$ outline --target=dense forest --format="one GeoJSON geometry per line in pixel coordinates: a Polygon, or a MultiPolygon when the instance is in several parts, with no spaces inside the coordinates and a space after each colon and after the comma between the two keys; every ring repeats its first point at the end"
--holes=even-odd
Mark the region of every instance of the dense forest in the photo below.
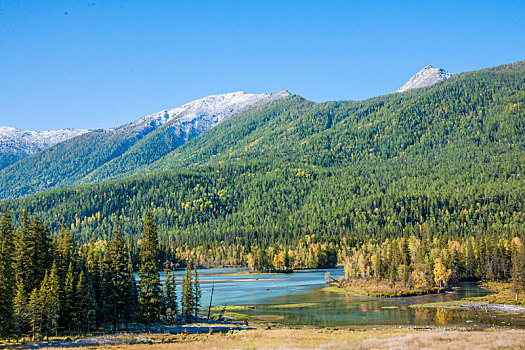
{"type": "Polygon", "coordinates": [[[15,229],[12,225],[10,213],[4,208],[0,224],[0,337],[6,338],[28,336],[35,340],[58,334],[85,334],[97,330],[112,330],[127,329],[131,323],[142,323],[147,331],[150,325],[161,320],[168,323],[193,321],[197,316],[200,305],[201,292],[196,262],[186,261],[186,273],[181,282],[182,292],[180,304],[177,299],[176,283],[172,262],[165,262],[166,280],[161,286],[157,230],[151,214],[147,213],[144,221],[139,252],[138,270],[139,282],[135,280],[131,259],[130,248],[123,236],[118,220],[114,224],[113,234],[109,241],[91,241],[86,244],[79,245],[74,242],[68,229],[62,227],[56,236],[36,216],[31,219],[25,211],[22,216],[20,226],[15,229]]]}
{"type": "Polygon", "coordinates": [[[149,210],[158,224],[162,253],[183,260],[189,253],[198,256],[199,264],[218,265],[237,265],[247,263],[245,257],[259,249],[276,252],[264,259],[271,261],[276,253],[295,249],[300,268],[322,266],[314,258],[315,245],[330,244],[337,250],[342,246],[358,246],[372,239],[379,240],[407,235],[420,236],[420,226],[426,227],[429,237],[448,236],[451,240],[473,235],[495,234],[504,237],[523,237],[525,185],[523,179],[525,138],[523,117],[520,107],[525,100],[525,63],[518,63],[458,75],[433,87],[405,93],[383,96],[360,102],[332,102],[316,104],[295,96],[234,116],[177,149],[142,171],[157,171],[113,181],[53,190],[15,200],[4,201],[18,224],[24,208],[41,218],[55,233],[64,224],[78,243],[88,243],[92,238],[108,240],[114,221],[118,218],[129,242],[135,265],[138,258],[136,250],[143,214],[149,210]]]}
{"type": "Polygon", "coordinates": [[[445,237],[430,239],[427,234],[424,226],[420,236],[401,237],[378,242],[368,242],[358,247],[345,251],[344,264],[346,279],[343,284],[350,285],[364,281],[377,283],[386,282],[393,290],[397,284],[409,293],[424,293],[443,290],[447,286],[452,285],[461,280],[512,281],[512,288],[515,293],[515,302],[519,300],[520,293],[525,292],[525,251],[522,239],[518,237],[510,239],[493,234],[463,237],[457,240],[449,239],[445,237]]]}

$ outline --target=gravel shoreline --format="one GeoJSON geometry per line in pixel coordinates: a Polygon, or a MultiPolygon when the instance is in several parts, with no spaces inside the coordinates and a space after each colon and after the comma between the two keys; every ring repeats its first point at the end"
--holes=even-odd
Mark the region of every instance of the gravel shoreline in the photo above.
{"type": "Polygon", "coordinates": [[[458,309],[469,311],[483,311],[487,312],[496,311],[512,313],[516,313],[525,314],[525,306],[512,305],[508,304],[495,304],[483,302],[462,302],[457,305],[458,309]]]}

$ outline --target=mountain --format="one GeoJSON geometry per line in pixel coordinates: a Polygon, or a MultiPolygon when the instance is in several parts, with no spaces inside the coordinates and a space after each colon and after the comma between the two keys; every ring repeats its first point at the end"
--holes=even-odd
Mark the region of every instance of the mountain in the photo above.
{"type": "Polygon", "coordinates": [[[67,129],[48,131],[26,131],[11,127],[0,126],[0,169],[1,169],[19,160],[53,145],[83,134],[88,130],[78,129],[67,129]]]}
{"type": "Polygon", "coordinates": [[[431,86],[441,81],[449,79],[453,74],[450,73],[441,68],[434,67],[429,64],[413,76],[403,85],[395,92],[404,92],[410,90],[431,86]]]}
{"type": "Polygon", "coordinates": [[[151,210],[158,225],[162,246],[180,249],[199,247],[198,254],[208,254],[214,246],[226,251],[256,246],[267,247],[292,246],[307,249],[300,243],[302,238],[314,243],[341,242],[354,246],[403,235],[440,239],[444,233],[450,238],[471,236],[503,238],[522,234],[525,226],[525,129],[523,112],[517,107],[525,103],[525,61],[513,64],[459,74],[439,84],[407,94],[391,94],[362,101],[347,101],[315,103],[296,95],[238,113],[143,168],[146,173],[110,181],[58,189],[4,202],[18,219],[24,208],[46,221],[54,232],[64,224],[80,242],[87,242],[92,236],[109,238],[115,218],[119,218],[123,231],[130,237],[140,237],[144,214],[151,210]]]}
{"type": "Polygon", "coordinates": [[[283,98],[290,95],[287,91],[282,90],[269,94],[250,94],[238,92],[209,96],[173,109],[165,110],[139,119],[119,127],[106,130],[95,130],[86,132],[79,136],[56,144],[0,170],[0,198],[16,197],[53,188],[116,178],[134,173],[135,169],[153,162],[190,140],[236,114],[283,98]]]}

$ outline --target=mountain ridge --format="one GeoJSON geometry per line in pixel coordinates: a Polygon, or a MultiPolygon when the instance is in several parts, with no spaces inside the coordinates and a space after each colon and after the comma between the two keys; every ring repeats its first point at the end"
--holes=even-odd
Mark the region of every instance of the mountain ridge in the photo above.
{"type": "Polygon", "coordinates": [[[44,131],[36,131],[22,130],[17,128],[5,126],[0,126],[0,169],[1,169],[15,162],[32,154],[40,151],[53,145],[88,132],[88,130],[67,128],[58,130],[44,131]]]}
{"type": "Polygon", "coordinates": [[[139,239],[144,213],[150,210],[159,224],[159,236],[176,246],[217,244],[221,246],[289,243],[307,235],[313,240],[345,237],[360,246],[364,239],[381,239],[403,235],[440,235],[445,232],[453,238],[490,232],[497,235],[522,232],[525,222],[524,202],[525,132],[523,116],[516,105],[525,103],[525,61],[514,64],[461,74],[442,83],[407,94],[391,94],[366,100],[317,103],[295,96],[237,114],[162,158],[155,172],[86,185],[55,189],[24,198],[2,202],[19,218],[24,208],[48,222],[55,231],[64,223],[80,241],[87,242],[92,236],[106,238],[111,234],[113,220],[119,219],[126,234],[139,239]]]}
{"type": "Polygon", "coordinates": [[[0,178],[3,182],[2,186],[7,193],[0,194],[0,197],[20,196],[56,187],[69,186],[104,179],[116,178],[125,174],[131,169],[143,163],[148,163],[160,157],[239,112],[286,97],[291,94],[285,90],[280,90],[274,93],[258,94],[248,94],[241,91],[237,92],[208,96],[171,109],[166,109],[114,128],[88,131],[77,137],[60,142],[13,163],[0,170],[0,178]],[[141,142],[151,142],[145,147],[133,147],[137,144],[141,145],[141,142]],[[131,154],[125,154],[131,150],[131,154]]]}

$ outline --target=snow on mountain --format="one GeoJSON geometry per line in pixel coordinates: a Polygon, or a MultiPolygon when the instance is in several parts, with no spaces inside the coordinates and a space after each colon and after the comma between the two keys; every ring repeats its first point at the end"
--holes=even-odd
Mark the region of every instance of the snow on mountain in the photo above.
{"type": "MultiPolygon", "coordinates": [[[[112,153],[112,157],[115,161],[142,139],[148,135],[150,140],[156,136],[161,137],[167,133],[176,136],[174,144],[167,147],[170,149],[178,146],[208,130],[230,117],[249,108],[265,104],[291,95],[285,90],[281,90],[274,93],[262,94],[249,94],[242,92],[236,92],[210,96],[188,103],[176,108],[166,110],[143,117],[132,122],[112,129],[92,131],[73,129],[67,129],[52,131],[25,131],[10,127],[0,127],[0,169],[16,162],[34,153],[79,135],[87,140],[94,138],[113,144],[117,153],[112,153]]],[[[147,144],[151,147],[157,147],[152,144],[147,144]]]]}
{"type": "Polygon", "coordinates": [[[419,88],[428,87],[440,81],[450,78],[453,74],[446,71],[441,68],[434,67],[430,65],[428,65],[413,76],[403,85],[395,92],[402,92],[410,90],[419,88]]]}
{"type": "Polygon", "coordinates": [[[170,128],[175,128],[177,134],[188,134],[192,126],[194,131],[199,133],[207,130],[232,116],[249,108],[268,103],[291,95],[285,90],[280,90],[274,93],[262,94],[248,94],[241,91],[237,92],[208,96],[188,103],[176,108],[161,111],[141,118],[128,124],[110,130],[115,132],[124,131],[129,132],[130,130],[140,133],[146,130],[149,132],[158,128],[163,125],[168,124],[170,128]]]}
{"type": "Polygon", "coordinates": [[[0,126],[0,154],[9,153],[20,153],[25,156],[29,155],[58,143],[85,133],[87,132],[87,130],[79,129],[67,129],[48,131],[26,131],[11,127],[0,126]]]}

